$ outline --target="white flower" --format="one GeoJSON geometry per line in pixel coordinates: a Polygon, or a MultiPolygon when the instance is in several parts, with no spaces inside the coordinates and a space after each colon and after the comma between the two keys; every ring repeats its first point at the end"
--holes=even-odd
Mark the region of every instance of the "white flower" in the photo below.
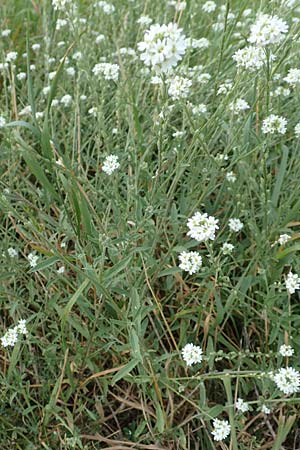
{"type": "Polygon", "coordinates": [[[283,117],[273,114],[270,115],[270,116],[263,120],[262,128],[262,132],[265,134],[273,134],[276,132],[283,135],[286,131],[287,119],[283,117]]]}
{"type": "Polygon", "coordinates": [[[26,115],[31,114],[32,110],[31,106],[29,105],[26,106],[19,112],[19,116],[23,116],[26,115]]]}
{"type": "Polygon", "coordinates": [[[98,6],[100,7],[105,14],[109,15],[115,12],[115,6],[105,1],[99,1],[97,5],[98,6]]]}
{"type": "Polygon", "coordinates": [[[221,248],[222,253],[225,255],[232,253],[233,249],[234,249],[234,245],[233,245],[229,243],[224,243],[221,248]]]}
{"type": "Polygon", "coordinates": [[[192,103],[188,103],[188,106],[191,107],[191,111],[193,115],[197,116],[203,114],[205,114],[207,111],[207,106],[205,104],[193,105],[192,103]]]}
{"type": "Polygon", "coordinates": [[[17,58],[17,54],[18,56],[17,52],[11,52],[7,53],[6,57],[6,61],[7,63],[15,61],[17,58]]]}
{"type": "Polygon", "coordinates": [[[243,224],[240,220],[236,218],[231,218],[233,219],[229,219],[228,225],[229,225],[230,230],[234,232],[238,232],[242,229],[244,225],[243,224]]]}
{"type": "Polygon", "coordinates": [[[300,83],[300,69],[292,68],[291,68],[288,73],[288,74],[283,80],[290,84],[294,87],[298,84],[300,83]]]}
{"type": "Polygon", "coordinates": [[[59,30],[63,27],[67,25],[68,23],[69,22],[65,19],[62,19],[58,18],[56,22],[56,29],[59,30]]]}
{"type": "Polygon", "coordinates": [[[250,36],[248,40],[251,44],[254,44],[261,47],[267,46],[271,44],[277,44],[281,42],[284,38],[284,34],[288,32],[288,27],[286,22],[276,16],[272,16],[267,14],[259,14],[257,18],[255,23],[251,26],[250,31],[250,36]]]}
{"type": "Polygon", "coordinates": [[[234,183],[236,181],[236,177],[234,173],[231,171],[232,172],[228,172],[226,175],[227,182],[228,180],[230,183],[234,183]]]}
{"type": "Polygon", "coordinates": [[[300,289],[300,277],[296,274],[295,274],[290,271],[287,276],[285,282],[286,287],[287,291],[291,294],[294,294],[296,290],[300,289]]]}
{"type": "Polygon", "coordinates": [[[104,40],[105,40],[105,36],[103,34],[99,34],[95,39],[95,43],[98,44],[104,40]]]}
{"type": "Polygon", "coordinates": [[[117,81],[119,76],[119,65],[115,64],[105,63],[98,63],[100,64],[96,64],[92,70],[93,74],[97,76],[101,75],[103,76],[105,80],[110,80],[117,81]]]}
{"type": "Polygon", "coordinates": [[[203,353],[202,348],[191,343],[188,344],[186,344],[182,350],[182,355],[183,359],[187,365],[187,366],[191,366],[194,364],[200,363],[202,361],[203,357],[203,353]]]}
{"type": "Polygon", "coordinates": [[[185,1],[181,1],[183,2],[177,2],[175,5],[175,10],[178,11],[182,11],[186,8],[186,4],[187,5],[185,1]]]}
{"type": "Polygon", "coordinates": [[[120,163],[118,161],[118,156],[114,155],[110,154],[112,155],[107,156],[103,164],[102,169],[106,174],[110,175],[120,167],[120,163]]]}
{"type": "Polygon", "coordinates": [[[75,69],[72,67],[68,67],[67,69],[66,67],[66,72],[68,75],[73,77],[76,73],[75,69]]]}
{"type": "Polygon", "coordinates": [[[22,334],[27,335],[28,333],[26,326],[26,322],[24,319],[20,319],[17,326],[16,326],[12,328],[8,329],[4,336],[1,337],[1,343],[3,347],[13,347],[16,343],[18,340],[19,334],[22,334]]]}
{"type": "Polygon", "coordinates": [[[57,271],[58,274],[63,274],[65,272],[65,268],[66,267],[62,266],[58,268],[57,271]]]}
{"type": "Polygon", "coordinates": [[[245,412],[249,411],[249,404],[242,399],[240,398],[238,398],[235,404],[236,409],[239,411],[244,413],[245,412]]]}
{"type": "Polygon", "coordinates": [[[47,86],[43,88],[42,91],[43,95],[46,95],[44,96],[48,95],[51,89],[51,86],[47,86]]]}
{"type": "Polygon", "coordinates": [[[271,413],[271,409],[269,408],[264,404],[261,406],[261,411],[265,414],[267,415],[271,413]]]}
{"type": "Polygon", "coordinates": [[[242,112],[250,108],[249,104],[244,100],[240,98],[234,102],[230,103],[229,108],[235,115],[239,115],[241,111],[242,112]]]}
{"type": "Polygon", "coordinates": [[[175,138],[179,138],[183,137],[186,133],[185,131],[177,131],[175,132],[171,135],[175,138]]]}
{"type": "Polygon", "coordinates": [[[214,12],[217,6],[215,2],[213,1],[207,1],[207,2],[203,4],[202,9],[205,12],[209,13],[214,12]]]}
{"type": "Polygon", "coordinates": [[[195,39],[193,38],[188,38],[187,41],[187,45],[192,48],[195,49],[205,49],[209,47],[210,43],[210,41],[206,38],[195,39]]]}
{"type": "Polygon", "coordinates": [[[193,251],[189,252],[183,251],[178,257],[180,261],[179,267],[183,270],[189,272],[190,275],[195,274],[193,273],[199,272],[198,271],[202,265],[202,259],[199,253],[193,251]]]}
{"type": "Polygon", "coordinates": [[[33,51],[38,52],[40,49],[41,45],[37,43],[35,44],[33,44],[31,48],[32,48],[33,51]]]}
{"type": "Polygon", "coordinates": [[[211,79],[211,75],[208,73],[202,73],[197,76],[197,81],[200,83],[205,84],[211,79]]]}
{"type": "Polygon", "coordinates": [[[249,17],[247,16],[251,15],[252,11],[252,9],[248,8],[249,9],[245,9],[243,12],[242,16],[245,17],[249,17]]]}
{"type": "Polygon", "coordinates": [[[6,29],[1,32],[1,37],[7,37],[11,34],[11,30],[10,29],[6,29]]]}
{"type": "Polygon", "coordinates": [[[28,331],[26,327],[26,320],[24,319],[20,319],[18,323],[17,328],[18,333],[26,335],[28,334],[28,331]]]}
{"type": "Polygon", "coordinates": [[[60,103],[64,105],[66,107],[71,106],[73,100],[71,95],[65,94],[67,95],[65,95],[60,99],[60,103]]]}
{"type": "Polygon", "coordinates": [[[2,116],[0,116],[0,128],[4,127],[6,123],[6,119],[2,116]]]}
{"type": "Polygon", "coordinates": [[[96,117],[97,115],[98,108],[97,107],[93,107],[88,110],[88,114],[92,115],[92,116],[96,117]]]}
{"type": "Polygon", "coordinates": [[[285,368],[281,368],[273,377],[273,379],[277,386],[284,394],[289,395],[298,392],[300,389],[300,373],[293,368],[292,367],[289,367],[285,368]]]}
{"type": "Polygon", "coordinates": [[[53,80],[56,75],[56,71],[53,71],[49,73],[48,76],[48,77],[50,81],[53,80]]]}
{"type": "Polygon", "coordinates": [[[226,80],[225,83],[221,84],[218,89],[217,94],[217,95],[224,94],[226,95],[232,88],[233,86],[233,84],[231,80],[226,80]]]}
{"type": "Polygon", "coordinates": [[[270,94],[272,96],[278,97],[281,96],[287,97],[289,96],[291,92],[290,89],[280,86],[276,88],[275,91],[271,91],[270,94]]]}
{"type": "Polygon", "coordinates": [[[168,80],[170,84],[169,83],[168,93],[170,97],[174,100],[177,100],[188,97],[190,89],[192,85],[192,81],[186,78],[179,76],[175,76],[172,80],[168,80]]]}
{"type": "Polygon", "coordinates": [[[213,240],[215,239],[215,231],[219,228],[218,224],[219,220],[205,213],[196,212],[192,218],[188,219],[187,225],[190,231],[186,234],[200,242],[202,241],[213,240]]]}
{"type": "Polygon", "coordinates": [[[248,46],[235,52],[232,58],[233,58],[237,65],[237,67],[242,67],[251,71],[255,71],[261,68],[265,61],[265,54],[262,48],[252,47],[254,46],[248,46]]]}
{"type": "Polygon", "coordinates": [[[294,350],[290,345],[286,345],[284,344],[280,346],[279,353],[283,356],[287,356],[289,357],[293,355],[294,354],[294,350]]]}
{"type": "Polygon", "coordinates": [[[151,25],[144,35],[144,41],[138,43],[138,49],[141,53],[140,57],[146,66],[152,66],[152,68],[158,72],[167,72],[181,60],[186,51],[187,43],[185,36],[182,33],[182,29],[178,28],[177,24],[170,23],[167,25],[161,25],[157,24],[151,25]]]}
{"type": "Polygon", "coordinates": [[[138,24],[147,26],[151,24],[153,20],[150,17],[146,16],[141,16],[137,21],[138,24]]]}
{"type": "Polygon", "coordinates": [[[7,250],[9,256],[12,258],[14,258],[18,256],[18,251],[15,249],[11,247],[7,250]]]}
{"type": "Polygon", "coordinates": [[[19,81],[26,79],[27,74],[25,72],[21,72],[17,74],[16,77],[19,81]]]}
{"type": "Polygon", "coordinates": [[[3,347],[13,347],[16,343],[18,339],[18,332],[17,327],[16,327],[9,329],[5,334],[5,335],[1,337],[1,343],[3,347]]]}
{"type": "Polygon", "coordinates": [[[294,130],[296,137],[299,138],[300,136],[300,122],[295,126],[294,130]]]}
{"type": "Polygon", "coordinates": [[[228,421],[224,420],[214,419],[213,424],[214,428],[211,434],[213,435],[215,441],[221,441],[225,439],[230,435],[231,427],[228,421]]]}
{"type": "Polygon", "coordinates": [[[52,5],[55,10],[60,10],[64,11],[67,7],[67,6],[73,2],[73,0],[52,0],[52,5]]]}
{"type": "Polygon", "coordinates": [[[72,57],[75,61],[77,61],[81,60],[83,56],[82,53],[83,52],[78,51],[74,53],[72,57]]]}
{"type": "Polygon", "coordinates": [[[159,85],[163,84],[163,81],[161,77],[156,75],[152,77],[151,78],[150,83],[154,85],[159,85]]]}
{"type": "Polygon", "coordinates": [[[31,267],[33,268],[36,267],[37,263],[39,257],[33,253],[30,253],[27,258],[31,267]]]}
{"type": "Polygon", "coordinates": [[[283,234],[281,235],[280,235],[278,239],[275,243],[280,243],[278,244],[283,245],[288,242],[291,237],[291,236],[287,234],[283,234]]]}
{"type": "Polygon", "coordinates": [[[0,63],[0,71],[5,71],[3,70],[8,69],[9,66],[7,62],[3,63],[0,63]]]}

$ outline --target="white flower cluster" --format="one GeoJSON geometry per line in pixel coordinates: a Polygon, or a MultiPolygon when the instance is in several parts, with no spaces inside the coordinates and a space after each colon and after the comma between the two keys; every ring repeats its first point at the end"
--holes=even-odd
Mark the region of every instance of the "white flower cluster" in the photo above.
{"type": "MultiPolygon", "coordinates": [[[[60,103],[64,105],[66,107],[72,106],[71,105],[73,101],[72,96],[68,94],[64,95],[60,100],[60,103]]],[[[53,101],[52,102],[53,104],[53,101]]]]}
{"type": "Polygon", "coordinates": [[[228,182],[233,183],[236,181],[236,175],[231,171],[226,174],[226,178],[228,182]]]}
{"type": "Polygon", "coordinates": [[[221,250],[224,255],[228,255],[228,254],[232,253],[232,252],[234,248],[233,244],[227,243],[226,242],[222,245],[221,250]]]}
{"type": "Polygon", "coordinates": [[[195,274],[193,273],[199,272],[198,271],[202,265],[202,259],[199,253],[193,251],[189,252],[183,251],[178,257],[180,261],[179,267],[183,270],[189,272],[190,275],[195,274]]]}
{"type": "Polygon", "coordinates": [[[187,45],[187,41],[185,37],[182,33],[182,29],[178,28],[177,24],[170,23],[167,25],[161,25],[157,24],[151,25],[144,35],[144,41],[138,43],[138,49],[141,53],[140,57],[146,66],[151,66],[156,72],[167,72],[179,62],[185,53],[187,45]]]}
{"type": "Polygon", "coordinates": [[[6,119],[2,116],[0,116],[0,128],[4,127],[6,123],[6,119]]]}
{"type": "Polygon", "coordinates": [[[184,361],[186,362],[187,366],[191,366],[194,364],[200,363],[202,361],[203,357],[203,353],[201,347],[195,345],[191,343],[189,343],[184,346],[182,350],[182,356],[184,361]]]}
{"type": "Polygon", "coordinates": [[[137,21],[138,24],[147,26],[151,24],[153,20],[150,17],[146,16],[141,16],[137,21]]]}
{"type": "Polygon", "coordinates": [[[248,103],[243,99],[239,98],[234,102],[230,103],[229,108],[233,113],[233,114],[238,115],[242,112],[248,110],[250,107],[248,103]]]}
{"type": "Polygon", "coordinates": [[[192,81],[186,78],[179,76],[175,76],[175,77],[169,80],[168,79],[169,84],[168,93],[170,97],[174,100],[178,100],[183,98],[187,98],[189,94],[190,88],[192,85],[192,81]]]}
{"type": "Polygon", "coordinates": [[[290,395],[299,391],[300,389],[300,373],[293,368],[292,367],[288,367],[286,368],[282,368],[272,377],[277,386],[284,394],[289,395],[290,395]]]}
{"type": "Polygon", "coordinates": [[[261,410],[264,414],[268,414],[267,415],[271,413],[271,409],[269,408],[264,404],[261,406],[261,410]]]}
{"type": "Polygon", "coordinates": [[[13,347],[16,343],[18,339],[19,335],[27,335],[28,333],[26,326],[26,322],[24,319],[20,319],[17,326],[14,327],[9,329],[5,334],[5,335],[1,337],[1,343],[3,347],[13,347]]]}
{"type": "Polygon", "coordinates": [[[215,11],[217,7],[216,3],[213,1],[209,0],[203,4],[202,9],[205,12],[210,13],[215,11]]]}
{"type": "Polygon", "coordinates": [[[295,274],[290,271],[287,276],[285,282],[286,288],[289,293],[290,294],[294,294],[296,290],[300,289],[300,276],[299,278],[298,274],[295,274]]]}
{"type": "Polygon", "coordinates": [[[283,117],[273,114],[270,115],[270,116],[263,120],[262,128],[262,132],[265,134],[271,134],[278,133],[283,135],[286,131],[287,119],[283,117]]]}
{"type": "Polygon", "coordinates": [[[11,247],[9,248],[8,248],[7,252],[10,257],[13,258],[17,257],[18,255],[18,251],[15,249],[11,247]]]}
{"type": "Polygon", "coordinates": [[[31,267],[33,268],[36,267],[38,259],[39,259],[39,257],[33,253],[29,253],[28,257],[27,258],[31,267]]]}
{"type": "Polygon", "coordinates": [[[119,65],[115,64],[105,63],[98,63],[100,64],[96,64],[92,70],[93,74],[97,76],[101,75],[103,76],[105,80],[110,80],[117,81],[119,76],[119,65]]]}
{"type": "Polygon", "coordinates": [[[250,71],[255,71],[261,68],[265,61],[265,54],[262,48],[258,48],[253,46],[249,46],[242,49],[237,50],[232,57],[236,63],[238,67],[242,67],[250,71]]]}
{"type": "Polygon", "coordinates": [[[300,69],[292,68],[291,68],[288,73],[288,74],[283,80],[294,87],[298,84],[300,83],[300,69]]]}
{"type": "Polygon", "coordinates": [[[242,399],[240,398],[238,398],[235,404],[236,409],[241,412],[244,413],[248,411],[249,411],[249,404],[242,399]]]}
{"type": "Polygon", "coordinates": [[[211,434],[213,435],[215,441],[221,441],[225,439],[230,435],[231,427],[228,421],[225,420],[215,419],[214,418],[213,425],[214,428],[211,434]]]}
{"type": "Polygon", "coordinates": [[[278,244],[283,245],[288,242],[291,236],[287,234],[284,234],[280,235],[278,239],[275,243],[280,243],[278,244]]]}
{"type": "Polygon", "coordinates": [[[272,44],[276,44],[280,43],[284,39],[284,35],[288,32],[288,28],[287,23],[275,15],[273,16],[266,14],[259,14],[255,22],[250,29],[250,36],[247,40],[252,44],[254,44],[259,47],[264,47],[272,44]]]}
{"type": "Polygon", "coordinates": [[[120,163],[118,161],[118,156],[114,155],[110,154],[112,155],[107,156],[103,163],[102,169],[106,174],[110,175],[114,172],[120,167],[120,163]]]}
{"type": "Polygon", "coordinates": [[[115,12],[115,7],[114,5],[109,3],[105,1],[100,1],[95,5],[99,7],[100,7],[105,14],[109,15],[115,12]]]}
{"type": "Polygon", "coordinates": [[[67,7],[68,5],[72,3],[72,0],[52,0],[52,5],[55,10],[60,10],[64,11],[67,7]]]}
{"type": "Polygon", "coordinates": [[[193,49],[205,49],[209,47],[210,43],[210,41],[206,38],[195,39],[193,38],[188,38],[187,41],[187,45],[193,49]]]}
{"type": "Polygon", "coordinates": [[[218,224],[219,220],[214,218],[213,216],[209,216],[205,213],[196,212],[192,218],[188,219],[187,225],[190,231],[188,231],[187,235],[196,240],[202,242],[209,240],[214,240],[216,231],[219,227],[218,224]]]}
{"type": "Polygon", "coordinates": [[[236,218],[231,218],[233,219],[229,219],[229,226],[230,230],[234,232],[238,232],[242,229],[244,225],[243,224],[240,220],[236,218]]]}
{"type": "Polygon", "coordinates": [[[284,344],[280,346],[279,353],[283,356],[289,357],[293,355],[294,354],[294,350],[290,345],[286,345],[284,344]]]}
{"type": "Polygon", "coordinates": [[[220,84],[219,89],[218,87],[217,95],[226,95],[232,90],[233,84],[231,80],[226,80],[225,83],[220,84]]]}

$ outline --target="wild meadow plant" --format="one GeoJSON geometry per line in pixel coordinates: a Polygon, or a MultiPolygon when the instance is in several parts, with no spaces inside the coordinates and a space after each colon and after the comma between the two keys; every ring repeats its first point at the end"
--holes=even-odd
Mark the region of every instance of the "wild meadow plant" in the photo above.
{"type": "Polygon", "coordinates": [[[300,450],[299,424],[300,384],[300,278],[299,119],[300,77],[300,4],[298,0],[192,0],[186,1],[98,0],[2,0],[0,12],[0,97],[1,187],[0,204],[1,250],[0,295],[2,308],[0,342],[1,367],[0,438],[2,450],[106,449],[300,450]]]}

